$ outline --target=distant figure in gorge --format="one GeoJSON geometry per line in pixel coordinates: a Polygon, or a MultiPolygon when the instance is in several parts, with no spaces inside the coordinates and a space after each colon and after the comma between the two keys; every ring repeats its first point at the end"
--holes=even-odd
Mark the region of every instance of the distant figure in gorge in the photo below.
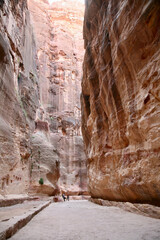
{"type": "Polygon", "coordinates": [[[69,195],[67,195],[67,199],[69,202],[69,195]]]}
{"type": "Polygon", "coordinates": [[[62,194],[62,197],[65,202],[66,198],[64,194],[62,194]]]}

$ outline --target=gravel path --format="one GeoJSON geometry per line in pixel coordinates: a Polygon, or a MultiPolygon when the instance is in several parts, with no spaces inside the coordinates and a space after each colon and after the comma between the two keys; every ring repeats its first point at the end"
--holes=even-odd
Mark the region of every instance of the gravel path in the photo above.
{"type": "Polygon", "coordinates": [[[90,202],[86,201],[69,201],[71,202],[55,203],[52,204],[41,212],[30,221],[27,225],[11,238],[15,240],[160,240],[160,220],[155,219],[123,211],[123,210],[116,207],[110,207],[100,206],[90,202]]]}

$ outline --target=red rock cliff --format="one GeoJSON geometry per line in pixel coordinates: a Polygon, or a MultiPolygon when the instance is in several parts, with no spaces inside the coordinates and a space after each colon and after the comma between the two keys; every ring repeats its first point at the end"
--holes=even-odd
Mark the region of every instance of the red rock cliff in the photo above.
{"type": "Polygon", "coordinates": [[[82,84],[82,126],[88,161],[89,190],[92,196],[112,200],[129,201],[152,202],[160,200],[160,94],[160,33],[159,29],[160,17],[160,2],[156,0],[147,1],[111,0],[102,1],[98,0],[86,0],[86,7],[84,25],[84,32],[85,46],[86,50],[84,60],[84,74],[82,84]]]}
{"type": "Polygon", "coordinates": [[[86,162],[86,157],[83,148],[83,144],[80,127],[81,127],[80,121],[81,117],[80,108],[80,100],[82,69],[82,64],[84,51],[82,34],[84,7],[81,3],[69,0],[67,1],[55,1],[50,5],[48,1],[38,0],[29,0],[28,2],[32,17],[36,40],[38,54],[38,58],[40,65],[40,88],[41,108],[37,111],[36,130],[33,139],[33,155],[32,160],[33,164],[32,177],[32,185],[35,190],[40,175],[43,177],[48,187],[48,193],[51,194],[58,188],[71,194],[81,194],[87,191],[86,162]],[[54,170],[58,168],[59,172],[54,170]]]}
{"type": "Polygon", "coordinates": [[[36,56],[35,43],[31,26],[29,13],[26,2],[21,0],[6,1],[0,1],[0,195],[13,194],[27,193],[30,182],[30,173],[31,165],[30,167],[31,144],[30,136],[34,129],[34,121],[36,114],[36,110],[38,106],[38,100],[39,96],[38,89],[37,71],[36,56]]]}

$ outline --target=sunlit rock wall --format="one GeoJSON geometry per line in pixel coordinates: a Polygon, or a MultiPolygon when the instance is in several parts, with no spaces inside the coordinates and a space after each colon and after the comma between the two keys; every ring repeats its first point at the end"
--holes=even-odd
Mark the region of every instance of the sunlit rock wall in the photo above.
{"type": "Polygon", "coordinates": [[[31,153],[30,136],[34,129],[34,122],[38,105],[39,91],[37,77],[36,55],[35,44],[32,28],[30,24],[30,18],[28,9],[25,1],[20,0],[12,1],[5,0],[0,2],[0,82],[0,195],[13,194],[27,193],[29,188],[30,176],[30,157],[31,153]]]}
{"type": "Polygon", "coordinates": [[[67,1],[55,1],[51,6],[48,1],[38,0],[29,0],[28,2],[34,28],[36,39],[38,58],[40,65],[39,73],[40,75],[40,92],[41,106],[38,111],[36,121],[41,123],[44,127],[37,127],[33,136],[33,159],[32,184],[34,189],[38,178],[45,175],[44,169],[54,169],[53,162],[54,158],[56,165],[60,172],[55,175],[54,170],[52,174],[46,175],[45,181],[53,182],[54,179],[58,180],[57,188],[72,195],[83,194],[87,191],[86,164],[86,157],[84,153],[81,132],[80,93],[81,91],[82,65],[84,50],[82,34],[84,7],[82,3],[69,0],[67,1]],[[41,149],[41,144],[44,147],[41,149]],[[47,160],[44,159],[47,155],[47,160]]]}
{"type": "Polygon", "coordinates": [[[104,1],[96,0],[87,0],[86,7],[84,25],[85,52],[84,63],[84,73],[82,85],[82,127],[85,145],[88,158],[88,165],[89,187],[90,192],[93,197],[99,197],[110,200],[152,202],[160,200],[160,33],[159,29],[160,19],[160,2],[156,0],[145,1],[113,0],[104,1]]]}

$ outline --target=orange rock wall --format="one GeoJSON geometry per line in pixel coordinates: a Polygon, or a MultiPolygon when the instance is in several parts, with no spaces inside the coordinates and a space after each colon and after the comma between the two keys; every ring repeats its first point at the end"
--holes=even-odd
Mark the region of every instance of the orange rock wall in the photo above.
{"type": "Polygon", "coordinates": [[[86,5],[84,25],[85,55],[83,69],[84,71],[82,85],[82,127],[85,146],[88,157],[88,166],[89,188],[92,197],[99,197],[104,199],[125,201],[152,202],[160,200],[160,94],[160,33],[159,29],[160,17],[160,2],[155,0],[148,1],[110,0],[106,1],[94,0],[87,0],[86,5]]]}

